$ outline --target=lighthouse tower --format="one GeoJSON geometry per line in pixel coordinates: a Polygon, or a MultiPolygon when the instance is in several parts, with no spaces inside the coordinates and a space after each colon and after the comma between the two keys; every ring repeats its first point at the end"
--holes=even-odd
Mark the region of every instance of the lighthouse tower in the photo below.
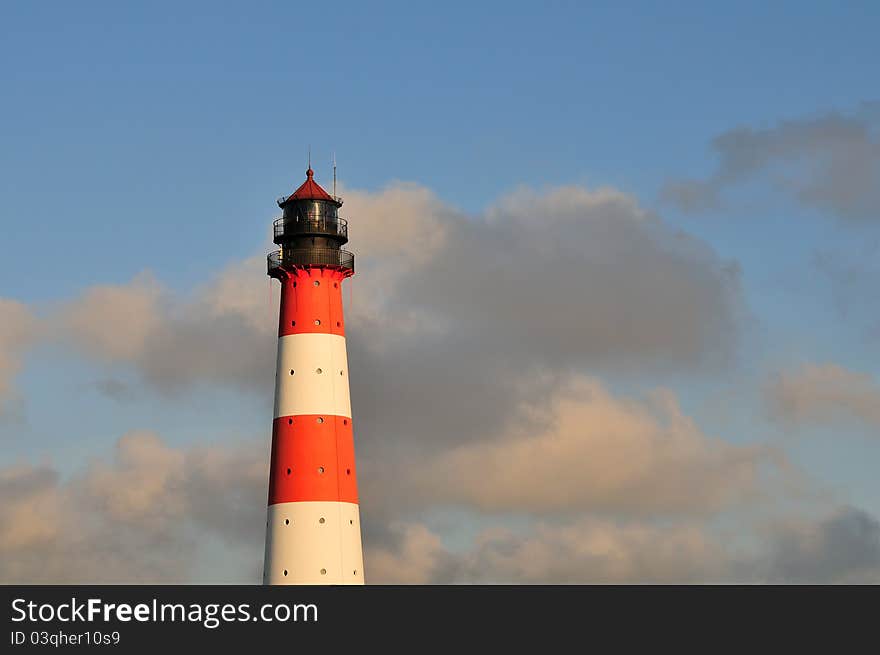
{"type": "Polygon", "coordinates": [[[274,222],[274,241],[281,249],[268,255],[268,274],[281,282],[279,333],[269,487],[266,543],[263,584],[363,584],[362,547],[356,477],[341,283],[354,273],[354,255],[340,248],[348,241],[347,222],[337,215],[343,200],[329,194],[314,181],[312,168],[307,169],[305,182],[292,194],[277,201],[284,214],[274,222]]]}

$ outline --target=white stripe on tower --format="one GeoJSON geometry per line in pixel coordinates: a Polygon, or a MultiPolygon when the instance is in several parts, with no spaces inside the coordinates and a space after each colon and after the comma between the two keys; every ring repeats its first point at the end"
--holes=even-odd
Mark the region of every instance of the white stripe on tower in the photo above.
{"type": "Polygon", "coordinates": [[[346,341],[343,335],[306,333],[280,336],[277,357],[275,407],[274,418],[302,414],[330,414],[351,418],[347,363],[346,341]]]}

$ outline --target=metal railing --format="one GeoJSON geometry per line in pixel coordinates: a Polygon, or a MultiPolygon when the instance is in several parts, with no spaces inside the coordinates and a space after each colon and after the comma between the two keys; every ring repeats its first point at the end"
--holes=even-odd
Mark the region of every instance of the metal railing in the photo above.
{"type": "Polygon", "coordinates": [[[354,270],[354,256],[351,252],[339,249],[319,248],[305,248],[303,249],[287,249],[271,252],[267,257],[267,271],[270,272],[275,269],[282,268],[324,267],[335,268],[346,270],[353,274],[354,270]]]}
{"type": "Polygon", "coordinates": [[[348,226],[346,220],[338,217],[330,218],[320,214],[313,215],[280,217],[273,222],[274,239],[284,235],[299,234],[316,234],[340,236],[347,240],[348,236],[348,226]]]}
{"type": "MultiPolygon", "coordinates": [[[[341,197],[330,194],[327,194],[332,198],[334,202],[341,206],[343,203],[343,198],[341,197]]],[[[281,196],[277,198],[276,202],[279,206],[285,203],[291,196],[281,196]]]]}

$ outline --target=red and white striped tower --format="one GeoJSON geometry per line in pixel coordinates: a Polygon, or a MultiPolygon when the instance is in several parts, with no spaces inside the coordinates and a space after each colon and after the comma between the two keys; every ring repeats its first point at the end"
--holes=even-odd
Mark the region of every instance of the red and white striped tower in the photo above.
{"type": "Polygon", "coordinates": [[[264,573],[264,584],[364,584],[363,564],[342,299],[342,282],[354,273],[354,256],[340,247],[348,241],[347,222],[337,216],[343,200],[329,194],[313,180],[313,171],[309,167],[305,183],[291,195],[278,200],[284,215],[274,223],[274,240],[281,248],[268,256],[268,274],[281,282],[280,315],[264,573]]]}

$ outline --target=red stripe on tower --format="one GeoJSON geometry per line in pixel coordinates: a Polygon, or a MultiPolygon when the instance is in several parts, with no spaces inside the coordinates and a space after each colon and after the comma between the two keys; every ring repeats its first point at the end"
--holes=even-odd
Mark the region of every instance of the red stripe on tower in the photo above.
{"type": "Polygon", "coordinates": [[[274,222],[274,240],[281,248],[268,256],[268,274],[282,282],[275,401],[270,470],[264,584],[363,584],[362,550],[342,299],[342,282],[354,273],[353,255],[340,247],[348,241],[347,222],[337,215],[343,201],[328,194],[313,179],[312,169],[307,170],[307,181],[293,194],[279,201],[284,215],[274,222]]]}

